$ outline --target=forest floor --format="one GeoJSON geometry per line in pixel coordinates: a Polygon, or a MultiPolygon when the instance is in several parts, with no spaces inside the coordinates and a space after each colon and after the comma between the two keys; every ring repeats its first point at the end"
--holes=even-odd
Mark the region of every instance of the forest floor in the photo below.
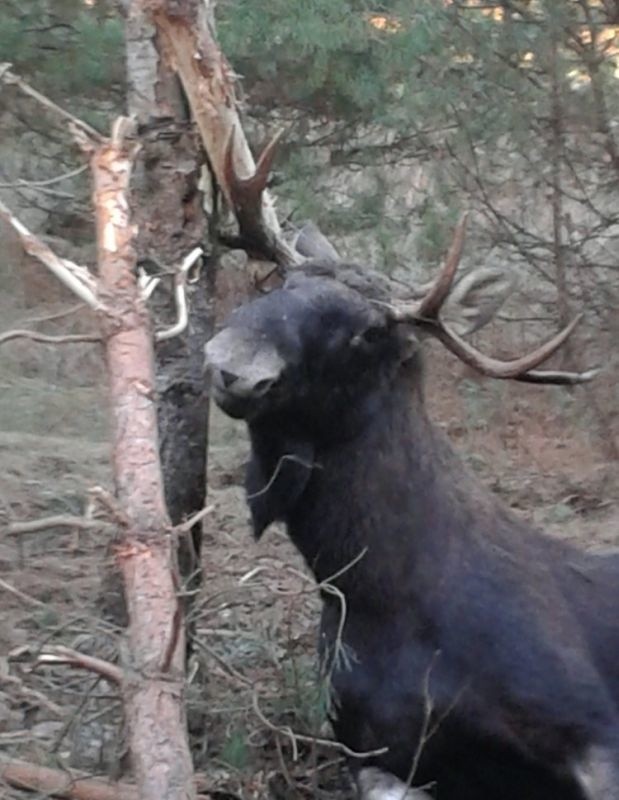
{"type": "MultiPolygon", "coordinates": [[[[319,607],[315,589],[298,555],[280,530],[270,530],[258,544],[251,537],[241,484],[246,442],[242,427],[215,413],[211,441],[210,512],[205,526],[203,587],[191,610],[198,640],[189,668],[188,716],[197,767],[204,776],[205,796],[224,800],[231,797],[253,798],[344,797],[348,794],[339,751],[312,738],[328,738],[324,691],[316,679],[315,658],[319,607]]],[[[116,689],[100,678],[60,665],[32,666],[42,648],[60,644],[113,660],[121,644],[121,633],[101,617],[101,577],[108,565],[108,529],[76,530],[60,526],[0,538],[0,751],[6,755],[54,767],[77,767],[99,775],[120,774],[123,753],[119,735],[120,701],[116,689]]],[[[553,535],[567,537],[586,547],[619,545],[619,478],[616,467],[601,461],[575,400],[554,390],[484,384],[451,377],[452,362],[444,362],[429,391],[434,415],[483,481],[512,508],[553,535]]],[[[40,369],[27,369],[29,350],[0,361],[0,526],[55,515],[84,515],[93,485],[112,490],[102,390],[40,369]]],[[[33,797],[7,786],[3,796],[33,797]]]]}

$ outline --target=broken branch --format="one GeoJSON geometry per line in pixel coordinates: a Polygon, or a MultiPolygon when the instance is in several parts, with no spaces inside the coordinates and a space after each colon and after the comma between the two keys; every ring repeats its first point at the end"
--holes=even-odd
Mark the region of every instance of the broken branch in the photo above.
{"type": "Polygon", "coordinates": [[[104,140],[103,136],[88,124],[66,111],[44,95],[37,91],[21,78],[11,71],[11,63],[2,63],[0,66],[0,81],[8,85],[14,86],[48,110],[60,117],[82,132],[86,136],[95,142],[100,143],[104,140]]]}
{"type": "Polygon", "coordinates": [[[6,332],[0,335],[0,345],[18,338],[25,338],[37,342],[54,345],[84,342],[101,342],[101,336],[97,334],[80,334],[48,335],[34,331],[19,329],[15,329],[6,332]]]}
{"type": "Polygon", "coordinates": [[[123,671],[115,665],[106,661],[63,646],[56,646],[52,648],[48,648],[37,657],[36,666],[65,665],[93,672],[108,681],[115,684],[120,685],[123,680],[123,671]]]}
{"type": "Polygon", "coordinates": [[[124,783],[110,782],[90,777],[84,773],[68,769],[62,770],[45,767],[18,759],[0,756],[0,780],[17,788],[38,792],[46,796],[54,796],[68,800],[138,800],[138,793],[134,786],[124,783]]]}
{"type": "Polygon", "coordinates": [[[67,259],[60,258],[41,240],[27,229],[0,200],[0,218],[5,220],[17,233],[24,249],[27,253],[41,262],[69,289],[92,308],[98,312],[106,309],[97,296],[97,284],[95,279],[85,267],[76,264],[67,259]]]}

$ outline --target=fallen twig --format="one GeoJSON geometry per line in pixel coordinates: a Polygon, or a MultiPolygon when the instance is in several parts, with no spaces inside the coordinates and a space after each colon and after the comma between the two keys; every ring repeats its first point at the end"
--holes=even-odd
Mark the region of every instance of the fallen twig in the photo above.
{"type": "Polygon", "coordinates": [[[120,685],[123,680],[123,672],[121,668],[109,662],[63,646],[57,646],[47,649],[38,655],[35,666],[66,665],[92,672],[96,674],[110,682],[120,685]]]}
{"type": "Polygon", "coordinates": [[[42,608],[48,609],[49,605],[23,592],[4,580],[0,578],[0,588],[18,598],[27,604],[42,608]]]}
{"type": "Polygon", "coordinates": [[[288,737],[293,747],[293,760],[297,761],[298,755],[297,746],[297,742],[303,742],[305,743],[324,746],[338,751],[349,757],[363,759],[373,756],[382,755],[388,752],[388,748],[385,747],[365,752],[357,752],[352,750],[342,743],[334,740],[321,738],[297,733],[287,726],[279,726],[270,721],[264,714],[259,705],[258,695],[255,691],[252,696],[252,703],[253,709],[260,720],[268,729],[279,734],[288,737]]]}
{"type": "Polygon", "coordinates": [[[52,701],[44,694],[26,685],[21,678],[14,675],[6,674],[0,674],[0,683],[4,685],[13,687],[20,696],[29,702],[43,706],[55,716],[62,718],[65,714],[65,709],[52,701]]]}
{"type": "MultiPolygon", "coordinates": [[[[101,778],[95,778],[81,771],[70,769],[54,769],[0,754],[0,780],[14,787],[68,800],[139,800],[138,792],[135,786],[126,782],[117,782],[101,778]]],[[[198,791],[207,792],[209,798],[207,780],[203,774],[195,774],[195,786],[198,791]]]]}
{"type": "Polygon", "coordinates": [[[139,800],[136,788],[130,784],[113,782],[91,777],[84,773],[73,770],[62,770],[45,767],[22,760],[0,756],[0,779],[8,784],[21,789],[39,792],[47,796],[54,796],[71,800],[139,800]]]}
{"type": "Polygon", "coordinates": [[[89,169],[87,164],[68,172],[48,179],[32,181],[23,179],[19,179],[13,182],[4,183],[0,183],[0,189],[19,187],[28,188],[37,188],[46,187],[65,180],[75,177],[89,169]]]}
{"type": "Polygon", "coordinates": [[[20,338],[26,338],[34,341],[52,345],[81,342],[101,342],[101,336],[97,334],[77,334],[55,335],[49,335],[30,330],[14,329],[6,332],[0,335],[0,345],[12,340],[20,338]]]}
{"type": "Polygon", "coordinates": [[[178,534],[184,534],[190,532],[192,528],[206,516],[210,514],[214,510],[215,506],[213,504],[206,506],[183,522],[175,526],[174,529],[178,534]]]}
{"type": "Polygon", "coordinates": [[[33,520],[14,522],[8,525],[8,535],[20,535],[39,531],[57,527],[65,527],[83,530],[89,530],[107,528],[117,528],[113,524],[101,519],[90,519],[86,517],[81,517],[69,515],[56,515],[33,520]]]}
{"type": "Polygon", "coordinates": [[[104,310],[105,307],[98,298],[96,281],[90,272],[85,267],[78,265],[67,259],[60,258],[40,239],[29,231],[12,213],[5,204],[0,201],[0,218],[4,219],[15,231],[20,238],[23,248],[28,254],[42,262],[69,289],[92,308],[97,311],[104,310]]]}

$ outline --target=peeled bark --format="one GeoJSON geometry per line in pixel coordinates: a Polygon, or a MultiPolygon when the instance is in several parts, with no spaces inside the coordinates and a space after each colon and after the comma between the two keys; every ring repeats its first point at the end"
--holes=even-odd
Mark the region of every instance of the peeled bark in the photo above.
{"type": "MultiPolygon", "coordinates": [[[[201,171],[205,158],[193,130],[179,80],[162,59],[155,28],[143,11],[141,0],[129,0],[126,9],[126,46],[128,89],[128,110],[138,123],[141,145],[132,180],[131,212],[138,225],[136,244],[138,266],[150,275],[164,275],[148,303],[155,327],[161,329],[170,325],[176,313],[172,277],[173,270],[193,248],[205,244],[207,222],[199,186],[201,171]]],[[[206,470],[209,405],[203,372],[203,346],[212,334],[215,258],[192,271],[192,280],[185,286],[190,322],[179,336],[155,344],[156,382],[160,448],[166,505],[173,524],[180,523],[204,507],[206,500],[206,470]]],[[[179,541],[178,558],[181,578],[185,591],[189,647],[192,639],[191,602],[201,582],[201,523],[179,541]]],[[[126,611],[119,599],[117,578],[110,574],[106,579],[104,610],[118,623],[126,622],[126,611]]]]}
{"type": "Polygon", "coordinates": [[[101,297],[112,312],[101,318],[109,382],[113,446],[113,467],[122,528],[115,554],[123,576],[129,621],[129,662],[123,664],[123,692],[130,750],[140,797],[144,800],[183,800],[194,797],[191,759],[187,742],[183,700],[184,688],[184,644],[183,613],[177,594],[179,582],[175,562],[175,541],[167,511],[159,455],[153,346],[149,318],[137,287],[133,235],[127,200],[132,161],[131,149],[116,135],[110,142],[97,147],[92,158],[101,297]]]}

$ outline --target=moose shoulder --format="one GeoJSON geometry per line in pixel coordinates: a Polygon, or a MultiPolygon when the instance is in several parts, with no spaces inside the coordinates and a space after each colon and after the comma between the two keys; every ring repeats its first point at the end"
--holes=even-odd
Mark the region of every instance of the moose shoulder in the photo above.
{"type": "MultiPolygon", "coordinates": [[[[560,541],[547,538],[518,519],[472,477],[425,411],[419,333],[434,332],[455,353],[496,376],[542,381],[543,374],[530,371],[563,342],[565,332],[530,357],[503,365],[486,359],[440,325],[437,313],[449,287],[440,281],[417,307],[395,313],[332,278],[299,274],[282,287],[236,310],[220,333],[206,346],[214,398],[224,411],[247,422],[252,446],[246,487],[256,537],[274,520],[281,520],[319,582],[331,581],[346,598],[345,620],[337,597],[324,593],[321,630],[323,657],[330,669],[335,708],[334,729],[337,738],[356,752],[382,751],[376,755],[351,761],[363,799],[422,796],[406,786],[422,787],[441,800],[618,800],[619,784],[619,557],[588,555],[560,541]],[[344,660],[332,657],[340,645],[353,657],[344,660]]],[[[545,373],[559,383],[577,379],[561,373],[545,373]]]]}

